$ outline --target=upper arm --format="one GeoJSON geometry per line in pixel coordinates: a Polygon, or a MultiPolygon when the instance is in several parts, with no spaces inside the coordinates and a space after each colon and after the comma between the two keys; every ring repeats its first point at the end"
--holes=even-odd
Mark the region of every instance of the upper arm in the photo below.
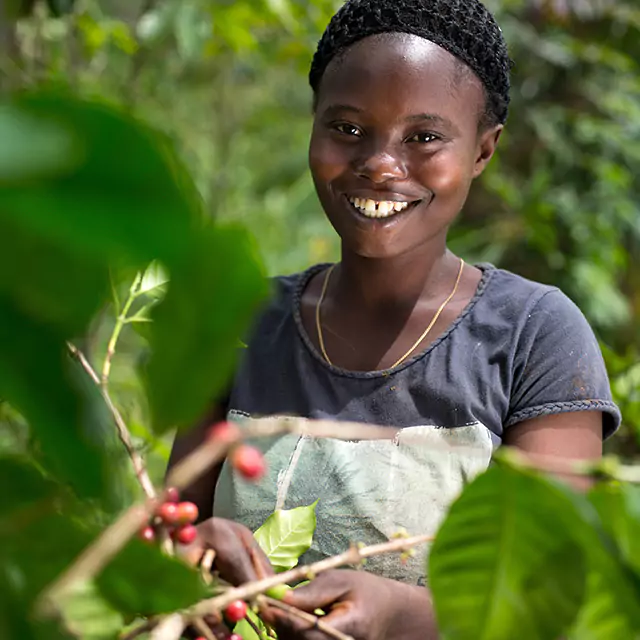
{"type": "MultiPolygon", "coordinates": [[[[554,438],[561,438],[560,431],[573,432],[574,423],[593,423],[595,430],[601,429],[603,438],[611,435],[620,424],[620,413],[613,401],[607,371],[597,339],[584,316],[574,303],[558,290],[552,290],[542,296],[528,314],[526,323],[518,339],[514,355],[509,408],[504,424],[504,438],[508,438],[509,431],[524,423],[531,423],[538,434],[540,424],[556,424],[552,432],[554,438]],[[559,419],[548,422],[542,419],[555,417],[559,419]],[[584,414],[591,413],[598,417],[588,418],[584,414]]],[[[576,433],[573,445],[580,448],[579,437],[576,433]]]]}
{"type": "MultiPolygon", "coordinates": [[[[535,456],[551,456],[568,460],[592,460],[601,457],[603,439],[615,431],[620,422],[620,414],[612,399],[608,376],[598,342],[590,326],[576,305],[559,291],[553,290],[544,295],[530,312],[516,348],[509,412],[503,434],[503,442],[535,456]]],[[[583,482],[573,479],[572,484],[583,486],[583,482]]]]}
{"type": "MultiPolygon", "coordinates": [[[[180,461],[200,446],[206,439],[212,425],[223,420],[225,416],[225,409],[223,404],[216,404],[206,417],[196,425],[188,430],[176,433],[168,464],[167,472],[180,461]]],[[[199,513],[198,522],[213,516],[213,504],[216,484],[223,462],[221,462],[181,491],[181,499],[192,502],[198,507],[199,513]]]]}
{"type": "MultiPolygon", "coordinates": [[[[566,466],[570,467],[571,461],[586,461],[599,459],[602,454],[602,414],[598,412],[573,412],[535,418],[525,421],[510,428],[505,435],[504,444],[516,447],[526,454],[532,454],[532,461],[535,465],[535,456],[554,457],[567,462],[566,466]]],[[[571,484],[576,488],[589,488],[589,480],[574,474],[558,472],[557,476],[571,484]]]]}

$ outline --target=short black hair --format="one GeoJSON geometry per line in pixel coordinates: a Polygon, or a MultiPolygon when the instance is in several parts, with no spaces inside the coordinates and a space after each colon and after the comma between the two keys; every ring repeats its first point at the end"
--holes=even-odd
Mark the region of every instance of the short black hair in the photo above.
{"type": "Polygon", "coordinates": [[[478,0],[348,0],[332,18],[319,43],[310,68],[309,81],[316,96],[326,68],[333,59],[359,40],[375,34],[392,33],[412,34],[427,39],[446,50],[468,66],[479,78],[485,89],[487,102],[483,119],[487,125],[504,124],[507,118],[510,99],[510,72],[512,65],[501,29],[488,9],[478,0]]]}

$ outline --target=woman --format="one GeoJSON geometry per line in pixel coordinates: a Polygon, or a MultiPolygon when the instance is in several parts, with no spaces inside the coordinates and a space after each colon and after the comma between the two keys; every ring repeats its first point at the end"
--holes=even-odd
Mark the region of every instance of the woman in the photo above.
{"type": "MultiPolygon", "coordinates": [[[[490,14],[478,0],[349,0],[333,18],[320,43],[309,75],[314,94],[314,121],[309,153],[310,167],[322,207],[341,239],[341,262],[336,265],[318,265],[301,274],[277,279],[275,296],[259,318],[228,397],[205,424],[224,417],[252,421],[262,416],[285,415],[365,422],[396,428],[395,440],[383,443],[316,441],[289,436],[262,443],[271,474],[256,487],[237,482],[226,467],[191,487],[188,497],[199,505],[203,517],[220,516],[201,525],[202,541],[219,549],[219,568],[237,583],[270,569],[262,557],[256,566],[250,532],[232,520],[254,529],[274,510],[319,502],[316,540],[305,561],[343,551],[350,541],[380,542],[402,527],[411,533],[432,532],[466,479],[487,467],[493,449],[503,443],[533,453],[588,460],[601,456],[602,440],[616,429],[621,418],[612,400],[603,360],[591,329],[576,306],[556,288],[537,284],[487,264],[469,265],[446,249],[447,232],[465,203],[472,181],[481,174],[493,156],[507,118],[510,62],[501,31],[490,14]]],[[[325,621],[361,640],[395,637],[423,639],[437,637],[421,557],[404,566],[386,558],[367,564],[368,572],[329,571],[291,596],[291,603],[313,612],[318,607],[333,610],[325,621]]],[[[301,623],[274,612],[282,636],[314,640],[325,636],[301,623]]],[[[205,427],[176,440],[172,465],[201,441],[205,427]]]]}

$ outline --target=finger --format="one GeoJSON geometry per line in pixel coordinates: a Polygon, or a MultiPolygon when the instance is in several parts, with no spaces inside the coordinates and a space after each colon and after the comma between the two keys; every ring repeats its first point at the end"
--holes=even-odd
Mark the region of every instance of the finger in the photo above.
{"type": "Polygon", "coordinates": [[[347,599],[349,588],[343,581],[339,572],[334,572],[330,571],[320,575],[307,585],[289,591],[285,597],[286,603],[304,611],[312,612],[318,609],[328,609],[347,599]]]}
{"type": "Polygon", "coordinates": [[[226,520],[213,518],[209,530],[209,536],[208,541],[217,553],[215,565],[222,578],[232,584],[237,585],[256,580],[273,574],[274,572],[266,556],[257,543],[253,535],[246,527],[226,520]]]}
{"type": "Polygon", "coordinates": [[[285,611],[271,609],[270,614],[270,624],[275,627],[279,640],[327,640],[328,636],[326,629],[329,628],[347,635],[353,635],[358,632],[354,622],[354,615],[350,610],[338,609],[328,616],[316,618],[312,621],[285,611]]]}

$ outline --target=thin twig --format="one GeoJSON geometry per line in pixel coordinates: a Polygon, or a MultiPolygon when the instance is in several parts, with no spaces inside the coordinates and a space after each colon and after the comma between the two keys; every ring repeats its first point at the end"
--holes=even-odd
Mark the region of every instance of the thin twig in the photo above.
{"type": "Polygon", "coordinates": [[[95,371],[83,353],[73,345],[68,342],[68,347],[72,355],[76,358],[87,373],[100,389],[104,400],[115,422],[119,437],[126,450],[131,461],[137,478],[143,490],[147,497],[152,499],[156,497],[156,492],[148,474],[143,458],[137,451],[135,447],[130,433],[122,416],[110,397],[107,386],[103,384],[95,371]]]}
{"type": "Polygon", "coordinates": [[[140,635],[149,631],[155,627],[158,621],[154,619],[149,619],[140,624],[134,628],[119,636],[119,640],[132,640],[140,635]]]}
{"type": "Polygon", "coordinates": [[[186,622],[182,614],[176,613],[167,616],[160,621],[150,634],[149,640],[180,640],[182,633],[186,627],[186,622]]]}
{"type": "Polygon", "coordinates": [[[321,572],[347,565],[358,565],[366,558],[392,552],[404,552],[416,546],[434,540],[432,535],[421,535],[415,537],[396,539],[384,543],[363,547],[352,545],[349,550],[341,554],[327,558],[307,566],[299,566],[291,570],[229,590],[219,596],[203,601],[192,609],[194,615],[205,615],[223,610],[232,602],[239,600],[251,600],[271,588],[283,584],[294,583],[302,579],[311,579],[321,572]]]}
{"type": "Polygon", "coordinates": [[[319,617],[296,608],[281,601],[262,595],[257,598],[258,604],[265,604],[272,607],[279,608],[291,615],[309,623],[313,628],[323,632],[327,636],[336,640],[355,640],[353,637],[337,630],[324,623],[319,617]]]}
{"type": "Polygon", "coordinates": [[[217,640],[215,635],[211,631],[209,627],[202,618],[196,617],[192,619],[191,618],[190,622],[202,636],[208,640],[217,640]]]}
{"type": "Polygon", "coordinates": [[[257,637],[261,640],[265,640],[266,634],[259,627],[249,614],[245,618],[245,622],[251,627],[257,637]]]}
{"type": "Polygon", "coordinates": [[[113,331],[109,340],[104,360],[100,382],[105,387],[107,387],[111,369],[112,361],[115,354],[117,344],[122,330],[127,320],[127,316],[130,309],[138,294],[143,276],[141,271],[136,276],[130,288],[128,296],[121,310],[118,310],[118,314],[116,320],[113,331]]]}

